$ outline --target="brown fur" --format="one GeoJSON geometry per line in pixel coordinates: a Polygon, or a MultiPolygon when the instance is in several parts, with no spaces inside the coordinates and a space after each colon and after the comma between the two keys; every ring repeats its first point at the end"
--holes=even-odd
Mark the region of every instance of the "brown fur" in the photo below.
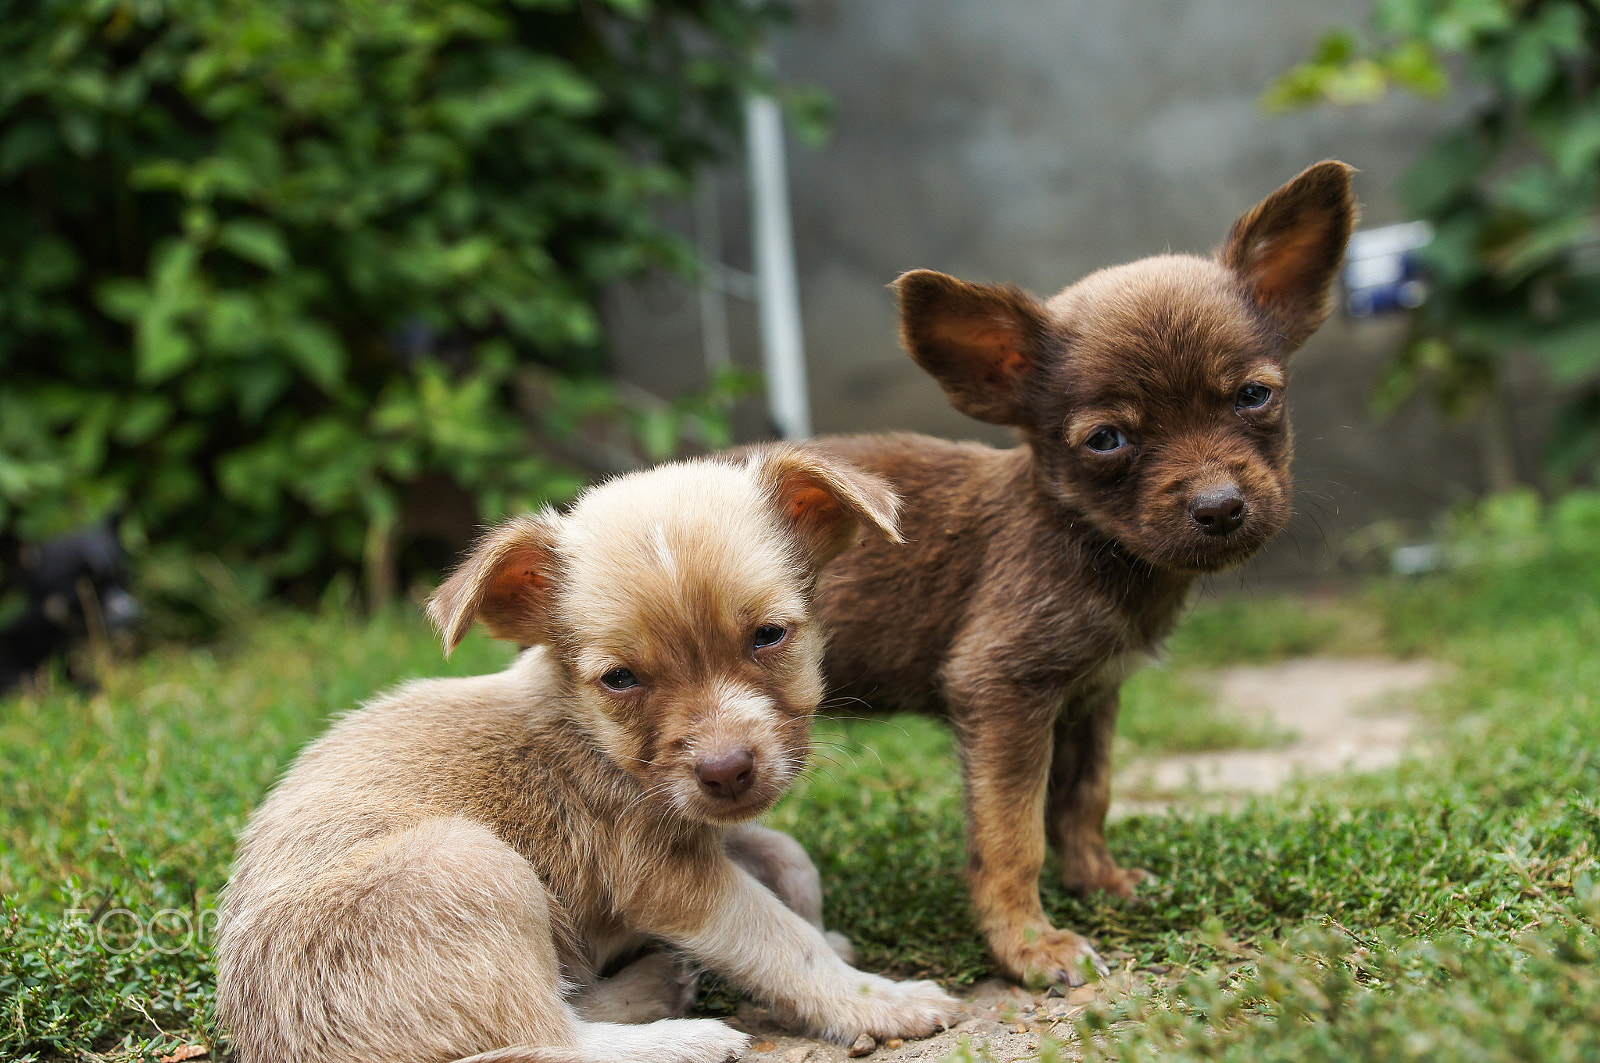
{"type": "Polygon", "coordinates": [[[654,951],[610,981],[597,980],[651,944],[731,977],[807,1028],[837,1038],[927,1035],[952,1016],[952,1001],[930,983],[896,983],[849,968],[823,937],[816,870],[791,838],[747,822],[776,801],[803,765],[821,684],[822,631],[808,616],[815,572],[866,528],[895,541],[895,497],[880,480],[805,448],[775,447],[747,458],[669,465],[591,489],[565,517],[549,513],[512,520],[489,533],[429,604],[449,650],[479,617],[499,636],[535,644],[499,675],[417,681],[345,717],[306,750],[249,822],[226,894],[218,961],[218,1011],[244,1063],[340,1061],[717,1061],[738,1054],[747,1038],[714,1020],[663,1019],[686,1004],[684,964],[654,951]],[[634,1027],[588,1020],[607,1016],[661,1021],[634,1027]]]}
{"type": "Polygon", "coordinates": [[[844,554],[825,573],[816,602],[831,639],[825,667],[832,687],[884,708],[947,713],[959,737],[967,790],[971,885],[977,914],[1004,971],[1015,977],[1081,981],[1085,961],[1100,964],[1087,940],[1049,925],[1037,889],[1047,843],[1055,847],[1067,886],[1128,896],[1145,872],[1118,867],[1106,847],[1103,824],[1109,802],[1109,751],[1121,680],[1172,628],[1198,575],[1242,563],[1284,526],[1290,514],[1290,435],[1284,399],[1289,354],[1325,319],[1331,283],[1355,218],[1348,166],[1331,160],[1307,169],[1237,221],[1215,259],[1169,254],[1094,273],[1044,303],[1015,288],[972,284],[925,270],[899,279],[903,344],[964,413],[1017,429],[1022,445],[1008,451],[911,435],[848,437],[822,441],[830,450],[883,476],[902,494],[906,548],[870,542],[844,554]],[[1111,454],[1091,447],[1110,427],[1127,443],[1111,454]],[[1240,394],[1247,386],[1271,391],[1258,409],[1240,394]]]}

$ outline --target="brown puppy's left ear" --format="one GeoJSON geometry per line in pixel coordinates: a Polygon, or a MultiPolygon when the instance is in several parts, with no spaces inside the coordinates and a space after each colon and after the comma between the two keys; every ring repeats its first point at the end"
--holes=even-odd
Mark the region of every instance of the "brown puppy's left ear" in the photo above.
{"type": "Polygon", "coordinates": [[[932,270],[914,270],[899,277],[893,285],[899,299],[901,341],[914,360],[940,383],[954,408],[978,419],[1002,425],[1022,425],[1030,408],[1024,396],[1029,379],[1040,363],[1047,315],[1038,301],[1017,287],[969,283],[932,270]]]}
{"type": "Polygon", "coordinates": [[[1329,311],[1329,295],[1334,277],[1343,257],[1357,214],[1351,184],[1354,168],[1340,161],[1327,160],[1309,167],[1234,222],[1217,259],[1239,277],[1257,306],[1276,324],[1291,350],[1299,345],[1323,323],[1329,311]]]}
{"type": "Polygon", "coordinates": [[[528,645],[549,641],[548,620],[552,600],[551,585],[555,567],[556,517],[543,514],[513,518],[486,532],[466,559],[428,600],[427,611],[442,638],[447,658],[469,631],[475,619],[481,618],[495,636],[528,645]]]}
{"type": "Polygon", "coordinates": [[[765,483],[779,511],[805,549],[814,570],[822,567],[854,542],[859,529],[868,528],[894,544],[903,542],[897,526],[898,497],[887,482],[844,460],[811,446],[775,446],[758,451],[750,460],[765,483]]]}

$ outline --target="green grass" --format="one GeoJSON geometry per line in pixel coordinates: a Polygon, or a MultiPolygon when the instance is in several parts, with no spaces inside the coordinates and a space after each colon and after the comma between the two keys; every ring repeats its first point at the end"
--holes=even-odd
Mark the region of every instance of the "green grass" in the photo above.
{"type": "MultiPolygon", "coordinates": [[[[1381,586],[1337,602],[1205,600],[1175,638],[1167,663],[1129,684],[1121,735],[1139,750],[1208,748],[1251,739],[1250,728],[1217,718],[1203,690],[1207,669],[1310,652],[1424,654],[1452,663],[1455,677],[1431,699],[1431,753],[1385,773],[1312,783],[1232,809],[1137,816],[1112,826],[1113,850],[1161,878],[1136,904],[1074,899],[1046,883],[1045,902],[1058,923],[1082,930],[1149,979],[1149,988],[1091,1015],[1082,1032],[1099,1058],[1121,1060],[1600,1059],[1600,895],[1591,882],[1600,829],[1600,533],[1585,523],[1599,508],[1568,507],[1505,531],[1490,515],[1457,533],[1470,567],[1425,581],[1381,586]]],[[[341,614],[264,616],[213,650],[168,650],[112,669],[94,696],[63,689],[0,701],[0,971],[0,1058],[149,1058],[212,1039],[208,916],[245,817],[296,751],[333,714],[410,675],[471,673],[499,667],[508,650],[476,635],[446,665],[413,609],[361,623],[341,614]]],[[[771,817],[807,845],[825,874],[830,920],[857,941],[865,967],[965,984],[990,972],[965,896],[959,779],[949,733],[933,720],[900,718],[822,723],[816,770],[771,817]]]]}

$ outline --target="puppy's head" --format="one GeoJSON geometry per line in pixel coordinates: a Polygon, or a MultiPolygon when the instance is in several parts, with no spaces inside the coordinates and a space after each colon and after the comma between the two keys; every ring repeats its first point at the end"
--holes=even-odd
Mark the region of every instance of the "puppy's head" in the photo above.
{"type": "Polygon", "coordinates": [[[749,818],[769,808],[796,776],[809,750],[811,717],[821,697],[822,633],[810,617],[809,600],[817,571],[866,530],[897,541],[896,498],[885,483],[845,463],[797,446],[772,446],[743,458],[674,463],[609,481],[586,492],[565,516],[548,513],[511,520],[491,531],[428,603],[449,652],[479,617],[497,637],[549,646],[564,675],[566,702],[603,751],[660,802],[700,822],[729,822],[749,818]]]}
{"type": "Polygon", "coordinates": [[[1310,167],[1237,220],[1214,259],[1168,254],[1096,272],[1044,303],[1015,288],[972,284],[930,271],[911,272],[898,279],[903,340],[912,357],[938,380],[956,408],[982,420],[1016,426],[1034,450],[1042,489],[1065,502],[1134,555],[1163,568],[1195,572],[1221,569],[1246,559],[1284,526],[1290,514],[1290,434],[1284,405],[1288,357],[1326,318],[1331,285],[1355,220],[1350,166],[1329,160],[1310,167]]]}

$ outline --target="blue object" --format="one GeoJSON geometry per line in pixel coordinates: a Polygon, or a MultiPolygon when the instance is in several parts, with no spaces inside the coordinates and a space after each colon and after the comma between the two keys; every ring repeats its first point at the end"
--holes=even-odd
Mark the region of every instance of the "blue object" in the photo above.
{"type": "Polygon", "coordinates": [[[1358,231],[1351,236],[1341,277],[1345,290],[1346,311],[1355,318],[1408,310],[1421,305],[1427,297],[1428,286],[1418,253],[1432,240],[1433,228],[1426,222],[1417,221],[1358,231]]]}

